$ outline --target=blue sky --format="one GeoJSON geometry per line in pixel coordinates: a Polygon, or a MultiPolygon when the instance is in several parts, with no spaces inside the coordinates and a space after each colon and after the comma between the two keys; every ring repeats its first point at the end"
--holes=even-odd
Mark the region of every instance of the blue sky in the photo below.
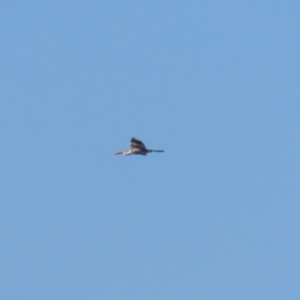
{"type": "Polygon", "coordinates": [[[0,168],[0,228],[1,232],[0,299],[56,299],[155,300],[166,299],[233,299],[256,300],[299,299],[300,256],[299,221],[300,208],[299,121],[300,26],[298,1],[140,1],[5,1],[0,4],[1,11],[0,168]],[[153,153],[146,156],[112,156],[111,152],[128,148],[131,137],[140,138],[150,148],[166,149],[164,154],[153,153]]]}

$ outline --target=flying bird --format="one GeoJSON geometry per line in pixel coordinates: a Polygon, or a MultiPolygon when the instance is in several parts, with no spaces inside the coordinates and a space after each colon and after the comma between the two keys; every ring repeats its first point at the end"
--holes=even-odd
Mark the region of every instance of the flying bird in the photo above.
{"type": "Polygon", "coordinates": [[[122,151],[115,152],[111,153],[115,155],[121,154],[126,155],[126,156],[134,154],[147,155],[147,153],[154,152],[164,152],[164,150],[155,150],[147,149],[143,142],[137,139],[133,138],[131,140],[131,149],[122,151]]]}

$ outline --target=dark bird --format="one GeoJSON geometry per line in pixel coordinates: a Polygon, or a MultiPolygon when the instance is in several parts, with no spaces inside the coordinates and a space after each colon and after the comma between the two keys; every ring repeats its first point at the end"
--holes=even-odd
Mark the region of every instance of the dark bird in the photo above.
{"type": "Polygon", "coordinates": [[[131,141],[131,149],[122,151],[114,152],[113,154],[115,155],[122,154],[127,156],[130,155],[134,154],[147,155],[147,153],[154,152],[164,152],[164,150],[155,150],[147,149],[142,141],[138,140],[139,139],[132,138],[131,141]]]}

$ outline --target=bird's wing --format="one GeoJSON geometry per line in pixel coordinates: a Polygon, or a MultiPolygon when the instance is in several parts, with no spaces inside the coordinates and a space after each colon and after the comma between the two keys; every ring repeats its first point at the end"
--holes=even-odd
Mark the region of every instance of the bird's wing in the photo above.
{"type": "Polygon", "coordinates": [[[134,138],[132,138],[131,141],[131,148],[136,149],[145,149],[145,146],[143,142],[134,138]]]}

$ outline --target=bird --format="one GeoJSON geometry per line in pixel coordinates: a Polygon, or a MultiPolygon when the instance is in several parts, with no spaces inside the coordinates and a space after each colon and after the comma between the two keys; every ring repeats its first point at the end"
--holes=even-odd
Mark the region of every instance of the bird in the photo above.
{"type": "Polygon", "coordinates": [[[164,152],[164,150],[157,150],[147,149],[143,142],[133,137],[132,139],[131,137],[131,149],[127,150],[120,151],[114,152],[111,154],[116,155],[122,154],[126,156],[134,154],[144,155],[144,156],[151,152],[164,152]]]}

